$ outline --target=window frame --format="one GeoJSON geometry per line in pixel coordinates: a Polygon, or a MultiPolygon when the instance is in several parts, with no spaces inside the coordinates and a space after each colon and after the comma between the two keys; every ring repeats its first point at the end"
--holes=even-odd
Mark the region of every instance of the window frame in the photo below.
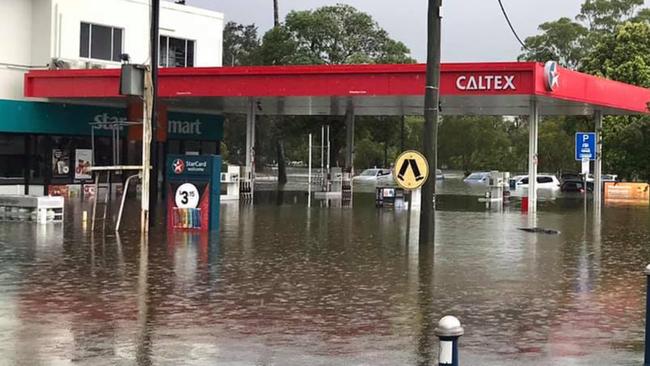
{"type": "Polygon", "coordinates": [[[159,62],[158,66],[166,68],[170,67],[172,68],[177,67],[194,67],[196,60],[196,40],[187,38],[182,38],[168,35],[164,34],[160,34],[158,43],[159,61],[165,61],[163,62],[159,62]],[[169,50],[170,39],[180,40],[184,42],[184,66],[169,66],[169,50]],[[188,54],[189,46],[190,41],[192,44],[192,65],[188,66],[188,54]],[[162,49],[163,41],[163,37],[166,40],[165,45],[165,55],[163,55],[162,49]]]}
{"type": "Polygon", "coordinates": [[[79,56],[82,60],[108,62],[120,62],[119,57],[120,54],[124,53],[125,33],[125,28],[117,26],[86,21],[80,21],[79,40],[80,44],[79,49],[79,56]],[[92,38],[93,32],[93,27],[104,27],[110,29],[110,40],[109,49],[110,59],[106,59],[93,57],[92,50],[92,46],[93,42],[92,38]],[[84,24],[88,24],[88,43],[86,51],[89,56],[82,56],[81,52],[82,44],[82,28],[84,24]],[[120,49],[117,60],[112,59],[115,54],[114,46],[115,45],[115,30],[119,30],[121,32],[120,49]]]}

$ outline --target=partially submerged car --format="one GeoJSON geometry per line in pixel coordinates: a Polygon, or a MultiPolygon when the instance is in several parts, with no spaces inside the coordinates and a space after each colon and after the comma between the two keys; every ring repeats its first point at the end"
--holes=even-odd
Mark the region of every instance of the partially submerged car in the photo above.
{"type": "MultiPolygon", "coordinates": [[[[556,190],[560,189],[561,184],[555,175],[545,174],[539,174],[536,179],[537,183],[537,188],[540,189],[556,190]]],[[[515,189],[527,189],[529,184],[529,179],[527,175],[522,175],[513,177],[515,189]]]]}
{"type": "Polygon", "coordinates": [[[379,178],[387,176],[392,176],[390,169],[374,168],[371,169],[367,169],[363,171],[359,175],[354,177],[352,181],[359,182],[374,183],[378,182],[379,178]]]}

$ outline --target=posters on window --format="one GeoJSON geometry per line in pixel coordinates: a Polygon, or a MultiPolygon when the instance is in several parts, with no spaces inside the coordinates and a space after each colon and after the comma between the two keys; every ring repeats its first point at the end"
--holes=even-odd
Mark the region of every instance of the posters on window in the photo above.
{"type": "Polygon", "coordinates": [[[89,169],[91,167],[92,157],[92,149],[75,149],[75,174],[74,176],[75,180],[88,180],[92,179],[92,175],[89,169]]]}
{"type": "Polygon", "coordinates": [[[68,151],[61,149],[52,149],[52,173],[53,177],[65,177],[69,176],[70,170],[70,159],[68,151]]]}

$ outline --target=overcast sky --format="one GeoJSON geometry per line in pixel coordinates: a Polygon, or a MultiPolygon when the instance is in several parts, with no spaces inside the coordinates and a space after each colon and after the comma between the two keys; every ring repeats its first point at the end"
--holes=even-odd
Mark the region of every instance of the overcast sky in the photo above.
{"type": "MultiPolygon", "coordinates": [[[[442,55],[443,61],[506,61],[515,59],[520,52],[520,46],[510,31],[496,0],[443,0],[443,42],[442,55]]],[[[402,41],[411,49],[413,57],[420,61],[426,61],[426,0],[341,0],[337,1],[317,0],[279,0],[281,17],[292,10],[305,10],[338,3],[348,4],[372,15],[376,21],[396,39],[402,41]]],[[[564,16],[572,18],[578,13],[582,0],[502,0],[521,39],[537,33],[537,27],[540,23],[564,16]]],[[[187,0],[188,5],[193,5],[223,12],[227,22],[231,20],[246,24],[254,23],[259,26],[260,35],[272,26],[273,18],[272,0],[187,0]]]]}

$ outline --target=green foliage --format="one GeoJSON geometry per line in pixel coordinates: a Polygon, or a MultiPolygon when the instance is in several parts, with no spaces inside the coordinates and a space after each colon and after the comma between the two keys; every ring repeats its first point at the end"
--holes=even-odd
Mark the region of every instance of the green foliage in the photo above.
{"type": "Polygon", "coordinates": [[[550,60],[554,60],[566,67],[577,69],[581,68],[584,60],[590,53],[595,45],[599,43],[602,37],[607,37],[615,31],[617,26],[627,21],[645,22],[650,18],[650,12],[646,9],[638,9],[643,4],[643,0],[585,0],[581,7],[580,13],[576,17],[576,22],[564,17],[557,20],[543,23],[539,27],[541,34],[526,38],[522,54],[517,58],[520,60],[544,62],[550,60]]]}
{"type": "Polygon", "coordinates": [[[585,0],[581,7],[581,11],[576,17],[577,20],[585,22],[591,31],[613,32],[618,25],[634,16],[638,8],[644,4],[644,0],[585,0]]]}
{"type": "Polygon", "coordinates": [[[361,12],[350,6],[341,4],[334,6],[326,6],[313,10],[289,12],[284,23],[270,30],[264,35],[254,63],[262,65],[328,64],[391,63],[411,63],[415,61],[409,57],[410,50],[401,42],[391,39],[386,31],[381,28],[368,14],[361,12]]]}
{"type": "Polygon", "coordinates": [[[523,54],[519,56],[518,60],[535,61],[544,62],[550,60],[555,60],[565,67],[574,68],[578,67],[581,60],[584,56],[585,50],[582,46],[588,33],[587,29],[582,25],[565,17],[558,20],[541,24],[538,29],[542,32],[542,34],[526,38],[525,41],[526,48],[523,54]]]}
{"type": "Polygon", "coordinates": [[[284,65],[307,64],[322,64],[319,60],[312,58],[310,54],[302,51],[298,46],[297,42],[291,33],[284,27],[274,27],[265,34],[262,40],[262,44],[257,53],[253,64],[260,65],[284,65]]]}
{"type": "Polygon", "coordinates": [[[517,129],[515,123],[511,121],[506,121],[499,117],[446,117],[439,127],[439,146],[438,151],[439,165],[454,169],[460,169],[465,171],[478,170],[491,170],[495,169],[508,171],[521,169],[522,160],[517,158],[517,149],[511,148],[513,132],[517,129]]]}
{"type": "Polygon", "coordinates": [[[258,50],[260,45],[257,33],[257,28],[254,24],[248,25],[242,25],[231,21],[225,25],[223,33],[223,66],[236,66],[253,64],[255,55],[258,50]]]}
{"type": "Polygon", "coordinates": [[[403,43],[391,39],[386,31],[381,28],[368,14],[361,12],[349,5],[338,4],[334,6],[325,6],[312,11],[293,11],[288,14],[282,27],[289,35],[295,49],[294,53],[305,63],[345,64],[381,62],[408,63],[415,62],[408,56],[409,50],[403,43]]]}
{"type": "Polygon", "coordinates": [[[616,32],[602,36],[584,62],[583,70],[589,73],[645,87],[650,87],[650,23],[633,23],[629,22],[618,27],[616,32]]]}
{"type": "MultiPolygon", "coordinates": [[[[644,21],[635,23],[629,22],[619,26],[614,33],[602,36],[584,63],[584,70],[590,73],[613,79],[646,87],[650,87],[650,24],[644,21]]],[[[618,172],[621,176],[631,179],[650,179],[650,117],[619,117],[611,116],[606,118],[603,127],[604,163],[607,169],[618,172]]]]}

